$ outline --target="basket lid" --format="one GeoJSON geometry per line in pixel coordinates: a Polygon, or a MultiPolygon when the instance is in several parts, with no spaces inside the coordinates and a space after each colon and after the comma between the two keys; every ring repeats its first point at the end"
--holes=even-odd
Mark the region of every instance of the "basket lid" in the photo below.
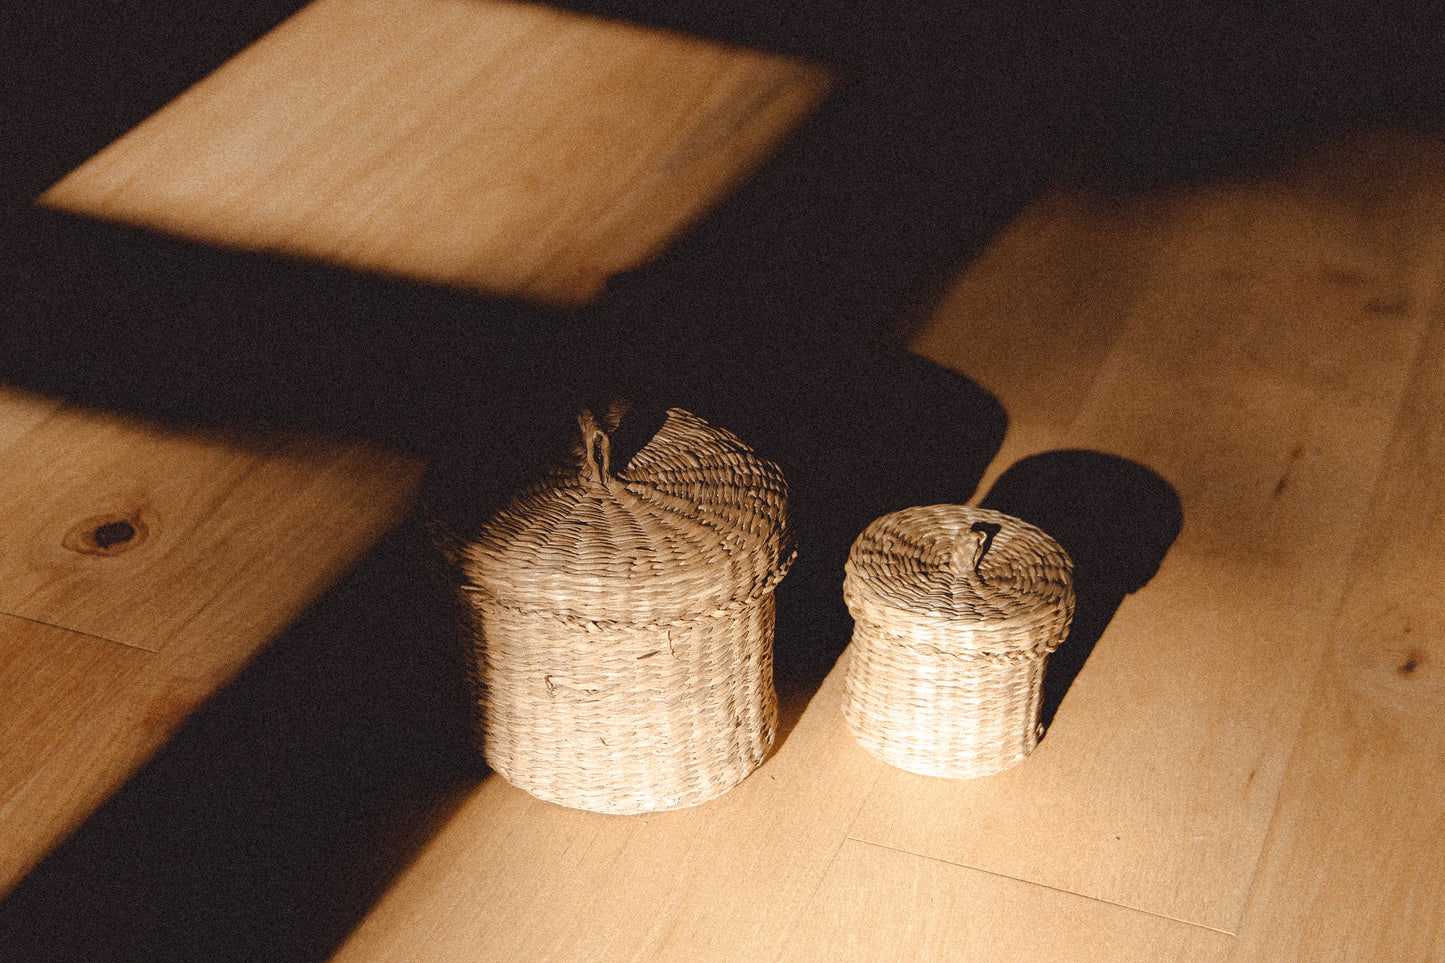
{"type": "Polygon", "coordinates": [[[461,550],[459,562],[466,581],[502,606],[591,621],[650,622],[720,613],[768,591],[782,577],[791,558],[786,510],[787,486],[778,467],[759,456],[734,435],[678,408],[669,409],[662,427],[620,470],[612,463],[611,438],[627,408],[619,402],[600,421],[586,410],[579,415],[580,436],[573,441],[571,455],[524,489],[461,550]]]}
{"type": "Polygon", "coordinates": [[[1029,618],[1041,610],[1062,608],[1070,615],[1073,607],[1072,562],[1058,542],[1037,527],[1000,512],[957,505],[911,507],[875,519],[854,542],[845,568],[847,592],[870,603],[916,615],[975,623],[1006,623],[1029,618]]]}

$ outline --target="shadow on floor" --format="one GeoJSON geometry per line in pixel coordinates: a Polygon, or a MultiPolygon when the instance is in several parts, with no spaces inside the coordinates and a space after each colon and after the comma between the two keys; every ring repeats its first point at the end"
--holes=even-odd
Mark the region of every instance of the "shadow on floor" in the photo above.
{"type": "MultiPolygon", "coordinates": [[[[873,517],[912,504],[968,501],[1004,434],[1005,412],[977,385],[879,342],[991,237],[1049,175],[1133,54],[1127,4],[1102,19],[1081,4],[1067,16],[1017,17],[1013,6],[922,3],[903,20],[843,3],[826,23],[805,18],[814,5],[753,2],[755,21],[731,7],[608,0],[566,4],[653,20],[814,55],[858,71],[758,175],[653,263],[614,282],[601,305],[568,315],[309,264],[218,250],[27,208],[28,198],[297,4],[276,0],[223,31],[195,0],[166,0],[137,22],[125,3],[99,19],[30,17],[10,37],[39,52],[19,86],[32,91],[31,136],[15,138],[0,235],[0,378],[96,404],[184,422],[284,424],[376,439],[448,464],[476,509],[498,502],[571,430],[577,406],[615,395],[688,408],[741,436],[782,465],[793,486],[802,559],[779,591],[776,673],[785,704],[813,691],[848,641],[850,624],[838,590],[848,545],[873,517]],[[747,21],[779,25],[768,37],[736,26],[747,21]]],[[[236,960],[306,963],[325,959],[481,772],[468,744],[449,593],[414,521],[386,541],[233,684],[196,715],[158,757],[0,904],[2,954],[23,960],[236,960]]],[[[1045,681],[1045,719],[1052,715],[1123,598],[1147,582],[1180,528],[1178,498],[1148,470],[1094,452],[1057,452],[1021,462],[1000,479],[983,504],[1031,521],[1058,537],[1078,565],[1076,623],[1045,681]]],[[[1149,186],[1160,170],[1202,170],[1241,125],[1226,111],[1207,131],[1191,131],[1188,92],[1126,111],[1099,180],[1149,186]]],[[[1259,129],[1277,129],[1278,115],[1263,110],[1259,129]]]]}
{"type": "Polygon", "coordinates": [[[484,772],[468,748],[448,589],[426,566],[424,536],[410,524],[393,535],[231,684],[194,715],[163,750],[0,903],[0,955],[15,961],[85,961],[317,961],[327,959],[389,881],[484,772]]]}
{"type": "MultiPolygon", "coordinates": [[[[657,381],[630,386],[642,389],[638,410],[661,411],[675,404],[731,431],[780,466],[790,486],[790,509],[800,556],[779,589],[775,658],[777,684],[785,700],[813,694],[850,639],[852,623],[842,599],[843,565],[853,539],[875,517],[910,505],[968,501],[1003,440],[1007,418],[998,400],[972,382],[897,347],[882,345],[853,357],[828,359],[826,364],[795,362],[764,368],[760,358],[745,371],[719,358],[712,365],[732,371],[732,376],[695,379],[659,390],[657,381]]],[[[498,484],[496,443],[491,441],[432,467],[425,496],[454,532],[475,533],[504,500],[512,482],[498,484]]],[[[559,423],[553,443],[531,454],[560,450],[576,433],[575,424],[559,423]]],[[[535,457],[528,471],[540,471],[543,459],[535,457]]]]}
{"type": "Polygon", "coordinates": [[[1049,726],[1063,699],[1125,597],[1146,585],[1156,572],[1183,525],[1182,504],[1172,486],[1145,467],[1114,456],[1091,451],[1054,451],[1022,459],[1000,476],[981,503],[983,507],[997,510],[1034,524],[1056,538],[1074,562],[1075,614],[1068,638],[1049,659],[1043,685],[1042,722],[1049,726]]]}

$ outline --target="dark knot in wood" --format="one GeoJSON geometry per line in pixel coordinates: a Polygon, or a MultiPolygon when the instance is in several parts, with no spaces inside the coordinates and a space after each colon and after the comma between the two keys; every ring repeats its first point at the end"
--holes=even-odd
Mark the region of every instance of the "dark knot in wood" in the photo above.
{"type": "Polygon", "coordinates": [[[112,556],[133,550],[145,540],[149,530],[138,512],[127,514],[116,513],[88,518],[73,526],[67,533],[61,543],[69,550],[88,555],[112,556]]]}
{"type": "Polygon", "coordinates": [[[108,549],[116,545],[130,541],[136,534],[136,528],[128,521],[121,520],[107,523],[100,526],[92,533],[93,540],[100,549],[108,549]]]}

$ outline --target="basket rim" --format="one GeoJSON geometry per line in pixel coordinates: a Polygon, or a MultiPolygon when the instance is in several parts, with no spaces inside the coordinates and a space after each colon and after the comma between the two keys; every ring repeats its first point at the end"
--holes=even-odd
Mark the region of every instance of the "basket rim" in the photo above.
{"type": "Polygon", "coordinates": [[[788,573],[798,554],[795,549],[784,556],[780,563],[754,582],[747,595],[733,597],[720,606],[689,611],[685,606],[665,617],[624,619],[600,617],[575,612],[569,607],[551,608],[538,604],[530,598],[525,604],[504,598],[490,588],[468,580],[456,586],[459,591],[478,600],[480,605],[494,610],[499,609],[514,615],[570,625],[621,629],[690,624],[706,619],[730,617],[773,593],[788,573]]]}
{"type": "Polygon", "coordinates": [[[1029,605],[1019,605],[1007,613],[1000,610],[964,613],[923,606],[910,606],[894,598],[873,591],[869,580],[857,577],[853,572],[846,572],[844,582],[845,600],[861,602],[885,616],[892,615],[909,622],[923,618],[961,626],[974,626],[991,630],[1034,622],[1039,615],[1052,612],[1070,599],[1071,593],[1063,592],[1056,596],[1041,595],[1027,596],[1029,605]]]}

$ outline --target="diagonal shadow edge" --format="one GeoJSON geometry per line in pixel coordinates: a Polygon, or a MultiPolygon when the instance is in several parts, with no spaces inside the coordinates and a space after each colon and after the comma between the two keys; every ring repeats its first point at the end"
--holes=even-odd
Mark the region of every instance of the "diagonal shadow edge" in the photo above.
{"type": "Polygon", "coordinates": [[[155,756],[0,902],[0,943],[11,958],[37,961],[248,960],[304,963],[325,960],[486,773],[469,748],[448,589],[426,562],[423,535],[410,523],[397,530],[230,684],[190,717],[155,756]]]}
{"type": "Polygon", "coordinates": [[[1057,450],[1024,458],[1001,474],[980,504],[1039,526],[1059,542],[1074,562],[1075,616],[1067,639],[1049,658],[1044,678],[1041,719],[1046,729],[1125,597],[1143,588],[1152,579],[1181,530],[1184,518],[1182,504],[1172,485],[1146,467],[1116,456],[1088,450],[1057,450]]]}

